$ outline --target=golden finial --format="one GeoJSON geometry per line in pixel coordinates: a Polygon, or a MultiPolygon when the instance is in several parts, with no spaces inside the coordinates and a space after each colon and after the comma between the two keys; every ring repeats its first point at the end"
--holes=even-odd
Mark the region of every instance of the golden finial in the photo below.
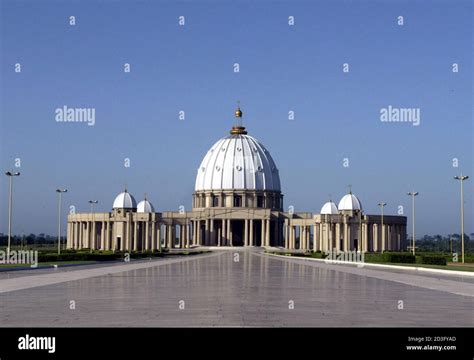
{"type": "Polygon", "coordinates": [[[247,134],[247,132],[242,124],[242,112],[240,108],[240,101],[237,101],[238,106],[235,112],[235,116],[238,120],[238,124],[232,127],[231,131],[229,132],[233,135],[238,135],[243,134],[243,135],[247,134]]]}
{"type": "Polygon", "coordinates": [[[235,117],[238,118],[242,118],[242,112],[240,108],[240,101],[237,101],[238,106],[235,112],[235,117]]]}

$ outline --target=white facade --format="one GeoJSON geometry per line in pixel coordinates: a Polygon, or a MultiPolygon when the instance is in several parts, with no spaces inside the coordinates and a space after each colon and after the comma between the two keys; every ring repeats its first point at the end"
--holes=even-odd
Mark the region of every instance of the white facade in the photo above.
{"type": "MultiPolygon", "coordinates": [[[[68,248],[79,249],[86,248],[119,251],[159,251],[163,248],[188,248],[192,246],[270,246],[283,247],[288,250],[319,251],[333,250],[374,252],[399,251],[406,248],[406,216],[368,215],[363,212],[361,202],[352,192],[342,197],[338,205],[331,201],[327,202],[316,216],[308,212],[284,212],[280,181],[278,169],[268,150],[255,138],[248,135],[241,122],[230,130],[231,135],[218,140],[205,155],[197,172],[192,211],[156,212],[151,202],[146,199],[137,204],[134,197],[125,190],[114,199],[112,212],[72,214],[68,215],[68,248]]],[[[241,121],[242,112],[238,109],[235,116],[241,121]]]]}

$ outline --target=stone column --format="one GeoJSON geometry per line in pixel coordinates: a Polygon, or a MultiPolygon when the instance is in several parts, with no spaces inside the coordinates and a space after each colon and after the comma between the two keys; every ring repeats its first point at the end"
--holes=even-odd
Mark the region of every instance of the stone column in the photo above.
{"type": "Polygon", "coordinates": [[[105,250],[105,223],[103,220],[101,223],[101,229],[100,244],[100,248],[101,250],[105,250]]]}
{"type": "Polygon", "coordinates": [[[249,227],[249,238],[250,246],[254,246],[254,242],[253,225],[254,220],[252,219],[250,219],[249,222],[250,222],[249,227]]]}
{"type": "Polygon", "coordinates": [[[245,219],[244,222],[244,246],[249,246],[248,229],[248,219],[245,219]]]}
{"type": "Polygon", "coordinates": [[[262,247],[265,246],[265,220],[262,219],[261,232],[261,245],[262,247]]]}
{"type": "Polygon", "coordinates": [[[161,225],[160,223],[157,223],[157,248],[161,253],[162,248],[162,244],[161,225]]]}
{"type": "Polygon", "coordinates": [[[84,229],[85,237],[84,235],[85,241],[85,246],[86,248],[90,248],[89,238],[90,240],[89,231],[89,223],[87,220],[85,223],[84,221],[85,231],[84,229]]]}
{"type": "Polygon", "coordinates": [[[92,232],[91,241],[91,247],[94,251],[97,247],[96,230],[96,221],[92,221],[92,225],[91,228],[92,232]]]}
{"type": "Polygon", "coordinates": [[[367,223],[365,223],[364,226],[364,246],[363,250],[364,252],[368,252],[369,251],[368,242],[368,236],[369,228],[367,223]]]}
{"type": "MultiPolygon", "coordinates": [[[[130,246],[130,250],[138,251],[138,243],[139,242],[138,235],[138,229],[141,223],[137,221],[133,221],[135,222],[132,222],[133,230],[133,237],[130,242],[131,248],[130,246]]],[[[143,234],[143,231],[142,232],[143,234]]]]}
{"type": "Polygon", "coordinates": [[[215,244],[215,240],[216,236],[214,226],[214,219],[211,219],[210,222],[210,244],[208,245],[214,246],[215,244]]]}
{"type": "Polygon", "coordinates": [[[152,236],[151,241],[151,250],[152,252],[156,250],[157,249],[156,238],[156,221],[154,220],[152,220],[152,223],[151,228],[152,226],[151,233],[152,236]]]}
{"type": "Polygon", "coordinates": [[[79,222],[75,222],[75,243],[74,248],[76,249],[80,248],[80,240],[79,236],[80,228],[80,224],[79,222]]]}
{"type": "Polygon", "coordinates": [[[383,253],[386,249],[386,224],[382,224],[381,227],[381,249],[383,253]]]}
{"type": "Polygon", "coordinates": [[[289,247],[289,227],[287,222],[286,220],[284,225],[285,229],[285,238],[284,245],[285,249],[288,249],[289,247]]]}
{"type": "Polygon", "coordinates": [[[378,252],[379,250],[378,242],[379,238],[379,231],[378,224],[374,223],[373,226],[373,250],[374,252],[378,252]]]}
{"type": "Polygon", "coordinates": [[[201,222],[202,221],[198,220],[195,222],[196,226],[196,232],[197,234],[196,239],[197,245],[202,245],[201,232],[201,222]]]}
{"type": "Polygon", "coordinates": [[[270,220],[266,220],[266,224],[265,228],[266,236],[265,243],[266,241],[266,246],[270,246],[270,230],[271,222],[270,220]]]}
{"type": "Polygon", "coordinates": [[[300,232],[300,241],[299,248],[300,250],[304,250],[305,248],[305,233],[304,226],[299,226],[300,232]]]}
{"type": "MultiPolygon", "coordinates": [[[[145,251],[149,251],[150,249],[150,236],[149,231],[150,223],[151,222],[147,221],[143,224],[145,224],[145,251]]],[[[143,244],[142,246],[142,252],[143,250],[143,244]]]]}
{"type": "Polygon", "coordinates": [[[297,226],[293,225],[291,227],[291,248],[292,250],[296,249],[296,227],[297,226]]]}
{"type": "Polygon", "coordinates": [[[191,240],[192,242],[191,235],[191,224],[192,223],[188,222],[186,224],[186,246],[188,249],[191,245],[191,240]]]}
{"type": "Polygon", "coordinates": [[[219,246],[225,246],[227,243],[227,237],[226,222],[228,222],[224,219],[222,219],[221,224],[222,231],[221,232],[221,240],[219,246]]]}
{"type": "Polygon", "coordinates": [[[207,219],[205,221],[205,234],[204,245],[208,246],[210,243],[210,221],[211,220],[207,219]]]}
{"type": "Polygon", "coordinates": [[[227,221],[227,226],[226,224],[227,230],[226,228],[227,232],[227,238],[226,245],[231,245],[231,221],[229,218],[227,221]]]}

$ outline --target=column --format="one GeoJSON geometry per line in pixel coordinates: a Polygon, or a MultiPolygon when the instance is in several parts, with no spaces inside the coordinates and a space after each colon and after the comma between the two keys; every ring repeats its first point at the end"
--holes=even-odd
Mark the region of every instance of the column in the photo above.
{"type": "Polygon", "coordinates": [[[381,226],[381,242],[382,240],[381,248],[382,252],[386,251],[386,226],[387,225],[383,224],[381,226]]]}
{"type": "Polygon", "coordinates": [[[210,221],[211,220],[207,219],[205,221],[205,232],[204,245],[208,246],[210,242],[209,240],[210,234],[210,221]]]}
{"type": "Polygon", "coordinates": [[[247,219],[243,220],[245,221],[244,230],[244,246],[249,246],[248,228],[249,227],[248,224],[249,220],[247,219]]]}
{"type": "Polygon", "coordinates": [[[101,250],[105,250],[105,223],[103,220],[101,223],[101,231],[100,244],[100,248],[101,250]]]}
{"type": "Polygon", "coordinates": [[[364,226],[364,246],[363,250],[364,252],[368,252],[369,251],[368,240],[368,236],[369,228],[367,223],[365,223],[364,226]]]}
{"type": "Polygon", "coordinates": [[[108,221],[106,223],[107,228],[106,231],[106,250],[110,250],[111,248],[111,241],[110,237],[111,233],[111,223],[112,222],[108,221]]]}
{"type": "Polygon", "coordinates": [[[292,225],[291,228],[291,248],[292,250],[296,249],[296,226],[292,225]]]}
{"type": "Polygon", "coordinates": [[[374,252],[378,252],[379,250],[378,241],[379,237],[378,230],[378,224],[374,223],[373,226],[373,250],[374,252]]]}
{"type": "MultiPolygon", "coordinates": [[[[145,242],[144,247],[145,251],[149,251],[150,249],[150,238],[149,229],[150,225],[149,221],[145,221],[147,222],[144,222],[145,228],[145,242]]],[[[142,246],[142,252],[143,250],[143,244],[142,246]]]]}
{"type": "Polygon", "coordinates": [[[222,231],[221,234],[221,239],[220,246],[224,246],[228,243],[226,243],[227,235],[226,237],[227,232],[226,227],[226,220],[224,219],[222,219],[221,224],[222,231]]]}
{"type": "Polygon", "coordinates": [[[151,224],[151,250],[152,252],[156,250],[157,246],[156,241],[156,222],[153,220],[151,224]]]}
{"type": "Polygon", "coordinates": [[[266,220],[265,233],[266,231],[266,238],[265,243],[266,241],[266,246],[270,246],[270,224],[271,224],[270,220],[266,220]]]}
{"type": "Polygon", "coordinates": [[[196,226],[196,235],[197,233],[196,240],[196,244],[198,245],[202,245],[201,235],[201,222],[202,221],[198,220],[195,222],[196,226]]]}
{"type": "MultiPolygon", "coordinates": [[[[133,221],[135,222],[132,222],[133,230],[133,237],[130,242],[129,240],[130,246],[130,250],[132,249],[135,251],[139,250],[138,249],[138,243],[139,241],[138,237],[138,233],[139,225],[141,228],[141,223],[137,221],[133,221]]],[[[143,235],[143,230],[142,233],[143,235]]]]}
{"type": "Polygon", "coordinates": [[[230,246],[231,244],[231,220],[229,219],[228,218],[226,227],[227,233],[227,237],[226,235],[227,240],[226,241],[226,245],[230,246]]]}
{"type": "Polygon", "coordinates": [[[161,253],[162,248],[162,244],[161,227],[161,223],[157,223],[158,227],[157,225],[157,248],[161,253]]]}
{"type": "Polygon", "coordinates": [[[214,219],[211,219],[210,222],[210,245],[213,246],[215,245],[215,234],[214,223],[214,219]]]}
{"type": "Polygon", "coordinates": [[[250,246],[254,246],[254,239],[253,228],[253,224],[254,220],[252,219],[250,219],[249,222],[250,222],[249,227],[249,238],[250,246]]]}
{"type": "Polygon", "coordinates": [[[190,224],[187,222],[185,226],[185,247],[188,248],[190,247],[190,224]]]}
{"type": "Polygon", "coordinates": [[[97,239],[96,232],[97,234],[96,227],[96,221],[92,221],[92,239],[91,237],[92,245],[92,249],[94,249],[94,251],[97,247],[97,239]]]}
{"type": "Polygon", "coordinates": [[[305,235],[304,232],[304,226],[299,226],[300,232],[300,239],[299,248],[300,250],[304,250],[305,235]]]}
{"type": "Polygon", "coordinates": [[[261,245],[262,247],[265,246],[265,220],[262,219],[261,232],[261,245]]]}

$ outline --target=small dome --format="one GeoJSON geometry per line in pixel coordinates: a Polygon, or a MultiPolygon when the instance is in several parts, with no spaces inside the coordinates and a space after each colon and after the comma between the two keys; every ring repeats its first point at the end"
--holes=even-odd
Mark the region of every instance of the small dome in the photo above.
{"type": "Polygon", "coordinates": [[[357,210],[362,210],[362,206],[361,203],[357,197],[351,193],[345,195],[340,201],[338,206],[338,210],[348,210],[352,211],[357,210]]]}
{"type": "Polygon", "coordinates": [[[139,202],[137,206],[137,212],[140,213],[151,213],[155,212],[155,210],[152,204],[145,198],[145,199],[139,202]]]}
{"type": "Polygon", "coordinates": [[[115,199],[113,205],[113,209],[135,209],[137,208],[137,204],[135,198],[129,193],[128,193],[126,189],[125,191],[119,194],[115,199]]]}
{"type": "Polygon", "coordinates": [[[335,203],[331,201],[329,201],[325,203],[321,209],[320,214],[338,214],[338,208],[337,208],[335,203]]]}

